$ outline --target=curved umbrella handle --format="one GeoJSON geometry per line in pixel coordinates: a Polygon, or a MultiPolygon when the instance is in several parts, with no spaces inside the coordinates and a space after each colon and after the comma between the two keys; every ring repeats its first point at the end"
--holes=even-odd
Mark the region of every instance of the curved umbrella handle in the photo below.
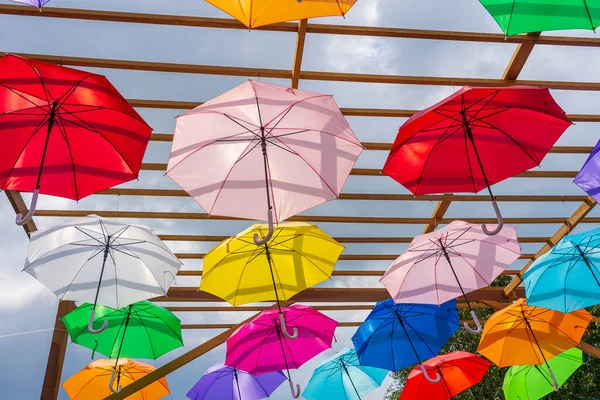
{"type": "Polygon", "coordinates": [[[116,389],[113,388],[114,381],[116,372],[117,372],[116,369],[113,369],[109,382],[109,389],[110,389],[112,393],[119,393],[122,389],[122,385],[118,385],[118,388],[116,389]]]}
{"type": "Polygon", "coordinates": [[[466,321],[463,325],[466,330],[472,334],[477,334],[481,332],[482,330],[482,326],[474,310],[470,310],[472,311],[470,313],[476,326],[476,329],[472,329],[466,321]]]}
{"type": "Polygon", "coordinates": [[[297,384],[295,385],[296,387],[294,391],[294,384],[290,377],[288,380],[290,387],[291,393],[293,398],[299,398],[301,393],[301,389],[299,385],[297,384]]]}
{"type": "Polygon", "coordinates": [[[15,221],[17,225],[22,226],[26,224],[30,221],[34,214],[36,207],[39,194],[39,189],[35,189],[33,193],[33,198],[32,196],[31,204],[29,210],[25,216],[23,217],[21,213],[16,214],[16,219],[15,221]]]}
{"type": "Polygon", "coordinates": [[[423,364],[420,364],[420,367],[426,380],[427,380],[432,383],[438,383],[441,379],[441,377],[439,373],[437,371],[435,379],[431,379],[428,374],[423,364]]]}
{"type": "Polygon", "coordinates": [[[552,385],[555,392],[557,392],[559,388],[558,385],[558,383],[554,374],[549,365],[548,368],[548,372],[552,380],[552,385]]]}
{"type": "Polygon", "coordinates": [[[281,312],[279,316],[281,328],[283,334],[287,339],[292,340],[296,339],[298,336],[298,331],[296,327],[293,327],[293,333],[291,336],[287,331],[287,329],[285,321],[284,316],[281,312]]]}
{"type": "Polygon", "coordinates": [[[108,324],[108,320],[104,320],[102,326],[97,330],[93,329],[93,325],[95,314],[95,308],[91,310],[90,318],[88,324],[88,331],[93,334],[97,334],[103,331],[107,328],[108,324]]]}
{"type": "Polygon", "coordinates": [[[254,241],[256,245],[262,245],[268,242],[272,236],[274,231],[273,220],[272,209],[268,209],[268,220],[269,230],[267,234],[264,239],[260,240],[258,234],[254,233],[254,241]]]}
{"type": "Polygon", "coordinates": [[[495,229],[491,231],[488,230],[485,224],[481,225],[483,231],[486,235],[491,236],[498,234],[502,229],[504,224],[504,221],[498,206],[496,200],[492,200],[492,205],[494,209],[497,219],[498,220],[496,229],[495,229]]]}

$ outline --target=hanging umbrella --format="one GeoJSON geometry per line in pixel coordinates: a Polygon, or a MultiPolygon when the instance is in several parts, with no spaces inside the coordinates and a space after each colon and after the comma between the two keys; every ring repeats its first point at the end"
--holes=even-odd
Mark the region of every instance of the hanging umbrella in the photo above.
{"type": "Polygon", "coordinates": [[[423,365],[423,360],[436,356],[441,349],[451,336],[460,328],[457,309],[456,300],[451,300],[439,306],[435,305],[415,304],[395,304],[391,298],[377,304],[352,337],[352,341],[357,352],[361,365],[376,367],[392,371],[397,371],[413,364],[419,363],[425,377],[432,382],[439,382],[440,378],[439,373],[434,380],[428,376],[423,365]]]}
{"type": "Polygon", "coordinates": [[[600,227],[583,233],[566,236],[562,239],[547,253],[535,260],[523,276],[527,299],[529,305],[542,307],[566,313],[598,304],[600,303],[600,227]]]}
{"type": "Polygon", "coordinates": [[[427,374],[431,372],[437,372],[441,378],[442,385],[430,383],[426,378],[421,368],[415,367],[410,373],[398,400],[448,400],[480,382],[483,377],[491,365],[491,363],[474,354],[461,351],[456,351],[451,353],[435,357],[423,363],[427,374]]]}
{"type": "Polygon", "coordinates": [[[194,198],[209,214],[260,220],[267,220],[271,228],[263,240],[255,239],[256,244],[264,244],[272,235],[273,225],[303,211],[338,197],[347,178],[363,148],[331,96],[252,81],[251,80],[178,117],[169,161],[166,174],[194,198]]]}
{"type": "Polygon", "coordinates": [[[30,210],[25,217],[17,215],[17,224],[24,225],[33,216],[39,193],[77,200],[111,187],[137,178],[149,138],[152,130],[104,76],[12,55],[0,57],[0,138],[2,142],[3,155],[0,159],[0,189],[33,192],[30,210]]]}
{"type": "Polygon", "coordinates": [[[479,0],[492,16],[504,33],[508,36],[524,33],[529,33],[554,30],[583,29],[594,30],[600,26],[600,2],[596,0],[583,0],[579,1],[567,0],[479,0]]]}
{"type": "Polygon", "coordinates": [[[460,221],[454,221],[447,226],[430,233],[417,236],[402,255],[395,260],[380,280],[388,290],[395,303],[405,303],[441,304],[449,300],[462,296],[468,306],[477,328],[473,331],[466,322],[463,326],[471,333],[481,333],[481,325],[465,294],[488,286],[511,264],[518,259],[521,253],[516,234],[516,229],[512,227],[504,227],[499,234],[491,237],[485,234],[479,226],[460,221]]]}
{"type": "Polygon", "coordinates": [[[213,399],[228,400],[257,400],[269,397],[286,379],[282,371],[277,371],[254,376],[244,371],[231,367],[227,366],[222,363],[215,363],[206,371],[202,377],[186,395],[192,400],[209,400],[213,399]]]}
{"type": "Polygon", "coordinates": [[[321,0],[317,1],[307,0],[279,0],[275,2],[268,0],[205,0],[209,3],[225,12],[233,17],[250,29],[262,26],[288,21],[312,18],[332,16],[340,16],[344,17],[357,0],[321,0]]]}
{"type": "Polygon", "coordinates": [[[577,185],[597,202],[600,201],[600,140],[591,152],[586,161],[574,180],[574,183],[577,185]]]}
{"type": "Polygon", "coordinates": [[[539,87],[520,86],[497,88],[479,88],[465,87],[433,106],[415,114],[401,127],[383,169],[384,173],[400,183],[416,195],[453,192],[478,192],[487,187],[498,221],[497,227],[491,232],[483,224],[482,229],[487,235],[493,235],[501,231],[503,220],[490,186],[538,165],[554,144],[571,123],[564,112],[555,102],[548,89],[539,87]]]}
{"type": "Polygon", "coordinates": [[[317,355],[331,347],[337,322],[310,307],[301,305],[293,305],[281,309],[289,327],[293,328],[297,338],[293,340],[288,339],[283,330],[278,315],[278,310],[270,309],[264,310],[253,320],[239,328],[227,341],[226,360],[225,364],[256,375],[285,369],[293,397],[298,398],[300,394],[300,388],[297,384],[295,392],[289,369],[296,369],[317,355]]]}
{"type": "Polygon", "coordinates": [[[548,360],[564,351],[579,345],[582,337],[592,319],[592,315],[585,310],[580,310],[565,314],[547,309],[527,305],[525,299],[520,299],[509,306],[493,314],[486,322],[477,351],[501,368],[509,366],[522,365],[540,365],[545,364],[553,382],[554,390],[558,390],[558,384],[548,360]]]}
{"type": "MultiPolygon", "coordinates": [[[[549,394],[553,391],[553,382],[548,372],[537,365],[524,365],[510,367],[504,376],[503,390],[507,400],[538,400],[549,394]]],[[[548,363],[556,377],[558,387],[562,386],[566,381],[582,364],[582,351],[574,347],[549,359],[548,363]]]]}
{"type": "Polygon", "coordinates": [[[93,215],[85,217],[46,230],[32,233],[24,270],[45,285],[62,300],[71,300],[79,302],[93,302],[89,316],[88,327],[90,333],[100,333],[108,326],[108,319],[104,319],[102,327],[97,330],[93,328],[97,303],[117,309],[145,299],[165,295],[173,282],[181,263],[151,229],[140,225],[125,224],[93,215]]]}
{"type": "Polygon", "coordinates": [[[249,303],[267,301],[277,301],[283,334],[289,339],[293,339],[296,334],[288,334],[285,320],[281,311],[280,301],[286,301],[305,289],[330,278],[336,263],[344,247],[314,225],[303,223],[286,223],[277,226],[268,241],[259,246],[254,243],[253,237],[258,236],[262,238],[268,235],[268,226],[257,224],[218,245],[205,256],[203,266],[203,274],[200,285],[200,290],[213,294],[236,306],[249,303]]]}
{"type": "Polygon", "coordinates": [[[365,395],[379,387],[390,371],[382,369],[364,366],[359,363],[355,349],[344,348],[335,355],[321,362],[314,372],[302,395],[306,400],[361,400],[361,396],[365,395]]]}
{"type": "MultiPolygon", "coordinates": [[[[126,386],[143,377],[155,370],[153,366],[130,359],[124,358],[119,360],[117,370],[115,371],[112,360],[98,360],[91,363],[78,373],[72,376],[62,383],[62,385],[71,400],[105,399],[113,393],[109,389],[108,382],[114,380],[116,375],[117,385],[126,386]]],[[[167,396],[170,392],[167,383],[166,378],[162,377],[142,389],[127,397],[127,400],[157,400],[167,396]]]]}

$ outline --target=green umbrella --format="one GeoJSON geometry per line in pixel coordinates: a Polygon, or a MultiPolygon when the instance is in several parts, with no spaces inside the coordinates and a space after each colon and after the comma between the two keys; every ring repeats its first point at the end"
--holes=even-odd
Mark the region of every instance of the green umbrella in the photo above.
{"type": "Polygon", "coordinates": [[[174,349],[183,345],[180,320],[170,311],[147,301],[141,301],[116,310],[105,306],[96,305],[95,320],[101,322],[105,320],[109,323],[107,328],[99,334],[91,334],[87,328],[93,305],[86,302],[62,318],[64,324],[73,342],[91,349],[111,358],[117,358],[121,357],[155,359],[174,349]]]}
{"type": "Polygon", "coordinates": [[[570,29],[589,29],[594,30],[600,26],[600,0],[479,0],[493,17],[507,36],[523,33],[570,29]]]}
{"type": "MultiPolygon", "coordinates": [[[[532,365],[525,365],[523,366],[514,366],[508,369],[504,379],[503,388],[504,393],[507,400],[535,400],[540,399],[553,391],[552,380],[544,366],[532,365]]],[[[548,360],[548,363],[552,370],[560,387],[567,379],[582,365],[582,351],[577,348],[572,348],[548,360]]]]}

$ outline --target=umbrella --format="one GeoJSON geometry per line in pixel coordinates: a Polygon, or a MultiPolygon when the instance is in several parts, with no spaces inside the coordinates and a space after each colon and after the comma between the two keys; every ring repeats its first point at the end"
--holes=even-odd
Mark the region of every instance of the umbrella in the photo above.
{"type": "Polygon", "coordinates": [[[363,396],[379,387],[388,374],[387,370],[360,365],[355,349],[344,348],[333,356],[321,362],[314,372],[302,395],[306,400],[360,400],[362,395],[363,396]]]}
{"type": "Polygon", "coordinates": [[[465,87],[433,106],[415,114],[401,127],[383,169],[384,173],[400,183],[416,195],[450,192],[477,192],[487,187],[498,221],[497,226],[492,232],[482,225],[483,232],[491,236],[501,231],[503,220],[490,186],[538,165],[554,144],[571,123],[564,112],[555,102],[548,89],[539,87],[521,86],[495,88],[479,88],[465,87]]]}
{"type": "Polygon", "coordinates": [[[481,325],[465,294],[488,286],[511,264],[518,259],[521,253],[516,234],[516,229],[512,227],[504,227],[499,234],[491,237],[486,235],[479,226],[460,221],[454,221],[448,225],[436,231],[415,237],[405,252],[388,268],[381,279],[395,303],[412,303],[441,304],[462,295],[469,308],[477,329],[473,330],[464,322],[465,328],[472,333],[481,333],[481,325]]]}
{"type": "MultiPolygon", "coordinates": [[[[553,391],[553,382],[548,372],[537,365],[524,365],[510,367],[504,376],[503,390],[507,400],[538,400],[549,394],[553,391]]],[[[582,351],[575,347],[559,354],[548,360],[548,364],[554,373],[559,387],[563,385],[566,381],[582,364],[582,351]]]]}
{"type": "Polygon", "coordinates": [[[209,3],[225,12],[235,18],[250,29],[266,25],[288,21],[320,17],[333,16],[344,16],[356,2],[358,0],[321,0],[317,1],[305,0],[279,0],[275,2],[267,0],[205,0],[209,3]]]}
{"type": "Polygon", "coordinates": [[[261,301],[277,301],[280,317],[280,323],[287,338],[292,340],[295,335],[288,335],[285,320],[281,311],[280,300],[288,300],[298,293],[305,289],[330,278],[335,265],[344,247],[314,225],[303,223],[286,223],[277,226],[272,236],[263,245],[257,246],[252,239],[256,236],[266,237],[268,226],[257,224],[218,245],[205,256],[203,266],[203,274],[199,289],[224,299],[234,306],[261,301]]]}
{"type": "Polygon", "coordinates": [[[580,310],[565,314],[551,310],[527,305],[525,299],[520,299],[509,306],[491,315],[485,325],[477,351],[500,367],[531,364],[536,365],[546,364],[550,376],[553,382],[554,389],[558,390],[558,384],[548,360],[564,351],[579,345],[582,337],[592,319],[592,315],[585,310],[580,310]]]}
{"type": "Polygon", "coordinates": [[[433,382],[439,382],[439,375],[434,379],[429,378],[423,364],[423,360],[433,357],[438,353],[451,336],[460,328],[457,309],[456,300],[451,300],[441,305],[409,304],[395,304],[391,298],[377,304],[352,337],[352,341],[357,352],[361,365],[376,367],[392,371],[397,371],[418,362],[427,379],[433,382]]]}
{"type": "Polygon", "coordinates": [[[277,371],[263,374],[258,376],[254,376],[244,371],[231,367],[227,366],[222,363],[215,363],[206,371],[202,377],[186,395],[192,400],[209,400],[213,399],[228,400],[257,400],[269,397],[273,391],[279,387],[286,378],[282,371],[277,371]]]}
{"type": "Polygon", "coordinates": [[[413,400],[417,399],[430,400],[448,400],[480,382],[483,377],[491,365],[491,363],[474,354],[461,351],[456,351],[451,353],[438,356],[429,360],[424,363],[427,373],[432,372],[437,372],[441,378],[443,385],[432,384],[425,378],[421,369],[416,367],[411,371],[398,400],[413,400]]]}
{"type": "Polygon", "coordinates": [[[580,1],[566,0],[479,0],[492,16],[504,33],[508,36],[524,33],[529,33],[554,30],[577,29],[583,29],[594,30],[600,26],[600,3],[596,0],[584,0],[580,1]]]}
{"type": "Polygon", "coordinates": [[[557,243],[551,250],[535,260],[523,276],[528,304],[546,308],[566,313],[600,303],[600,227],[592,230],[578,234],[566,236],[557,243]]]}
{"type": "MultiPolygon", "coordinates": [[[[71,400],[103,399],[109,397],[112,393],[107,382],[112,382],[116,377],[118,385],[126,386],[143,377],[155,370],[153,366],[130,359],[124,358],[119,360],[117,370],[114,369],[112,360],[98,360],[91,363],[78,373],[72,376],[62,383],[62,385],[71,400]]],[[[165,376],[162,377],[126,398],[129,400],[157,400],[166,396],[170,393],[165,376]]]]}
{"type": "Polygon", "coordinates": [[[286,369],[293,397],[298,398],[300,394],[300,388],[297,384],[295,393],[289,370],[298,368],[310,359],[331,347],[337,322],[310,307],[301,305],[293,305],[281,309],[289,326],[293,328],[297,336],[296,340],[290,340],[284,334],[278,318],[278,310],[270,309],[264,310],[255,318],[235,331],[227,341],[226,360],[225,364],[256,375],[286,369]]]}
{"type": "Polygon", "coordinates": [[[39,193],[77,200],[111,187],[137,178],[149,138],[152,130],[104,76],[13,55],[6,55],[0,59],[0,137],[2,144],[3,155],[0,159],[0,189],[33,192],[30,210],[25,217],[17,215],[17,224],[24,225],[33,216],[39,193]]]}
{"type": "MultiPolygon", "coordinates": [[[[169,161],[166,174],[187,192],[211,215],[219,215],[269,221],[270,230],[263,240],[255,239],[256,244],[264,244],[272,235],[273,225],[303,211],[338,197],[347,178],[363,148],[360,142],[341,113],[332,96],[257,82],[251,80],[178,117],[169,161]]],[[[271,1],[268,7],[274,7],[271,1]]]]}
{"type": "Polygon", "coordinates": [[[577,185],[597,202],[600,201],[600,153],[599,155],[600,147],[600,140],[588,157],[580,171],[573,182],[577,185]]]}
{"type": "Polygon", "coordinates": [[[89,303],[83,304],[62,318],[64,324],[73,342],[98,352],[110,358],[115,358],[115,370],[121,357],[156,359],[174,349],[183,346],[180,320],[168,310],[147,301],[141,301],[117,310],[100,305],[96,305],[95,321],[107,321],[108,328],[99,334],[90,334],[87,328],[93,305],[89,303]]]}
{"type": "Polygon", "coordinates": [[[88,323],[88,330],[92,333],[102,332],[107,326],[108,320],[104,319],[102,327],[96,331],[93,326],[97,304],[117,309],[145,299],[165,295],[173,282],[181,263],[151,229],[140,225],[125,224],[93,215],[89,215],[49,229],[32,233],[26,263],[24,270],[45,285],[62,300],[71,300],[79,302],[93,302],[88,323]]]}
{"type": "Polygon", "coordinates": [[[16,2],[32,6],[39,8],[41,12],[41,8],[51,0],[13,0],[11,1],[16,2]]]}

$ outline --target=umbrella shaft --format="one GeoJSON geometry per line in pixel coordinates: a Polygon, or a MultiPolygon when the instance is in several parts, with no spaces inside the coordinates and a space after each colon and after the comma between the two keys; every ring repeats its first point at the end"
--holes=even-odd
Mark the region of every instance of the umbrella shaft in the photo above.
{"type": "Polygon", "coordinates": [[[451,262],[450,256],[449,255],[446,249],[441,240],[442,239],[438,239],[439,242],[444,255],[449,265],[458,285],[460,289],[464,299],[467,304],[470,311],[472,311],[472,309],[466,295],[464,290],[457,275],[451,262]]]}
{"type": "Polygon", "coordinates": [[[581,249],[579,245],[575,245],[575,247],[578,251],[584,262],[590,271],[594,278],[599,287],[600,286],[600,282],[593,269],[587,257],[583,251],[581,249]]]}
{"type": "Polygon", "coordinates": [[[448,392],[449,398],[452,399],[453,397],[453,396],[447,383],[446,379],[445,379],[441,370],[439,367],[439,365],[436,366],[436,367],[442,381],[445,387],[448,392]]]}
{"type": "Polygon", "coordinates": [[[268,208],[270,211],[272,207],[271,202],[269,186],[268,162],[267,151],[267,144],[264,129],[264,127],[261,127],[261,146],[263,157],[264,166],[265,184],[266,191],[267,197],[267,202],[268,208]]]}
{"type": "Polygon", "coordinates": [[[404,324],[404,322],[401,317],[397,314],[397,311],[394,311],[399,322],[413,351],[420,365],[422,363],[420,358],[412,341],[404,324]]]}
{"type": "Polygon", "coordinates": [[[38,174],[36,185],[36,189],[39,189],[40,187],[42,173],[45,160],[51,132],[55,121],[56,111],[58,103],[54,102],[51,110],[49,115],[48,124],[47,134],[44,147],[40,164],[40,168],[38,174]]]}
{"type": "Polygon", "coordinates": [[[273,270],[271,257],[269,251],[268,246],[265,242],[264,247],[265,245],[265,255],[266,255],[272,280],[274,290],[279,314],[283,313],[282,312],[276,284],[273,270]]]}
{"type": "Polygon", "coordinates": [[[242,400],[241,392],[239,383],[238,378],[237,370],[238,369],[234,368],[234,375],[236,383],[238,394],[238,400],[242,400]]]}
{"type": "Polygon", "coordinates": [[[536,345],[543,359],[545,364],[549,367],[548,363],[542,350],[531,326],[522,309],[521,312],[525,321],[527,327],[530,331],[536,345]]]}
{"type": "Polygon", "coordinates": [[[288,376],[288,380],[291,380],[291,377],[287,360],[282,340],[282,334],[280,329],[281,329],[276,319],[274,321],[276,331],[280,345],[284,362],[288,376]]]}
{"type": "Polygon", "coordinates": [[[469,139],[471,143],[483,177],[488,191],[490,196],[492,200],[494,200],[494,196],[491,190],[490,185],[485,172],[481,159],[474,141],[474,138],[466,116],[466,112],[464,109],[461,113],[465,130],[469,139]]]}
{"type": "Polygon", "coordinates": [[[125,322],[122,336],[121,341],[117,355],[115,364],[115,368],[117,367],[124,341],[126,333],[126,330],[128,326],[130,320],[132,305],[129,306],[129,307],[127,316],[125,322]]]}
{"type": "Polygon", "coordinates": [[[107,242],[105,246],[104,254],[103,258],[103,262],[100,274],[97,290],[92,310],[94,310],[97,303],[98,298],[103,276],[103,274],[109,251],[110,245],[111,236],[109,235],[107,238],[107,242]]]}
{"type": "Polygon", "coordinates": [[[343,361],[341,361],[344,371],[348,377],[353,388],[359,400],[361,400],[361,397],[357,389],[354,384],[350,375],[343,361]]]}

